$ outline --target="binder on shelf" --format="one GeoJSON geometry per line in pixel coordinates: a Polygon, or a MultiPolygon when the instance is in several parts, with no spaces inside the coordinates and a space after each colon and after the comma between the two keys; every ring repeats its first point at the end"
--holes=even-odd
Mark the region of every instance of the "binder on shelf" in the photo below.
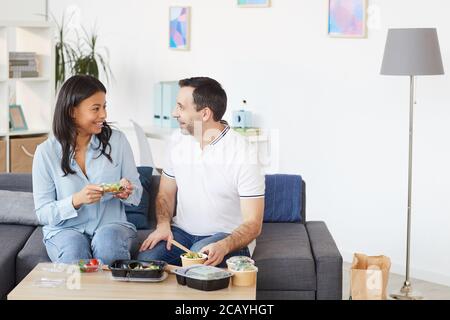
{"type": "Polygon", "coordinates": [[[154,94],[155,92],[154,101],[154,109],[153,124],[158,127],[162,127],[162,85],[159,83],[157,83],[154,88],[154,94]]]}
{"type": "Polygon", "coordinates": [[[176,100],[179,89],[177,81],[171,81],[169,82],[159,82],[155,87],[155,101],[154,118],[154,122],[155,126],[166,128],[178,128],[178,122],[172,116],[172,112],[176,106],[176,100]]]}
{"type": "Polygon", "coordinates": [[[178,82],[174,81],[175,82],[169,82],[163,83],[163,92],[162,111],[163,117],[162,122],[162,126],[166,128],[174,128],[178,127],[178,122],[172,116],[172,112],[176,106],[176,100],[179,89],[178,82]]]}

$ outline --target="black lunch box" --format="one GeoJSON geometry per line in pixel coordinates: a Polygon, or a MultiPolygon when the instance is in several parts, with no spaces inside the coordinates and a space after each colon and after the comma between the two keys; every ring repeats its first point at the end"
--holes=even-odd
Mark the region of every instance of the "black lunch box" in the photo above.
{"type": "Polygon", "coordinates": [[[206,291],[210,291],[223,289],[229,287],[230,279],[233,274],[229,272],[215,267],[210,266],[196,265],[187,267],[183,268],[178,268],[173,271],[176,275],[177,280],[178,284],[182,285],[186,285],[191,288],[206,291]],[[218,275],[210,279],[202,279],[196,272],[196,270],[209,271],[218,275]]]}
{"type": "Polygon", "coordinates": [[[115,260],[109,267],[111,271],[114,278],[119,278],[142,279],[159,279],[163,277],[164,271],[168,263],[158,260],[146,260],[148,261],[140,260],[115,260]],[[159,268],[155,270],[144,270],[146,269],[138,270],[133,269],[138,266],[146,267],[151,265],[155,265],[159,268]]]}

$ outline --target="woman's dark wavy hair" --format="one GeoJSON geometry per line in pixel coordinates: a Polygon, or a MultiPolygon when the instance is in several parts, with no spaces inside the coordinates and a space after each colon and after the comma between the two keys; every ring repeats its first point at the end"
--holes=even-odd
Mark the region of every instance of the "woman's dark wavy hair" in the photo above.
{"type": "MultiPolygon", "coordinates": [[[[77,131],[73,116],[73,109],[77,107],[81,102],[98,92],[102,92],[106,93],[106,89],[102,83],[97,79],[91,76],[85,75],[75,75],[64,82],[59,92],[55,108],[53,120],[53,134],[62,146],[62,154],[61,167],[65,177],[69,174],[75,174],[75,171],[70,168],[70,160],[74,154],[76,145],[77,131]]],[[[101,133],[96,135],[100,142],[97,150],[102,149],[99,158],[102,154],[112,162],[111,153],[111,147],[109,142],[112,132],[111,128],[105,120],[101,133]]]]}

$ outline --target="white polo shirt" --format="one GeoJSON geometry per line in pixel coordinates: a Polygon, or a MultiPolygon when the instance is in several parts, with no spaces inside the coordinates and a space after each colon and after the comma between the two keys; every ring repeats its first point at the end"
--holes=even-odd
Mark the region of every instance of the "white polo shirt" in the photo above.
{"type": "MultiPolygon", "coordinates": [[[[164,175],[175,180],[178,188],[176,215],[173,219],[173,224],[192,235],[205,236],[221,232],[232,233],[243,221],[240,205],[240,199],[253,198],[264,198],[265,182],[263,174],[257,160],[257,150],[241,135],[227,125],[217,138],[202,150],[198,141],[192,135],[183,135],[179,129],[172,135],[168,153],[167,164],[163,171],[164,175]]],[[[254,250],[254,241],[249,247],[251,254],[254,250]]]]}

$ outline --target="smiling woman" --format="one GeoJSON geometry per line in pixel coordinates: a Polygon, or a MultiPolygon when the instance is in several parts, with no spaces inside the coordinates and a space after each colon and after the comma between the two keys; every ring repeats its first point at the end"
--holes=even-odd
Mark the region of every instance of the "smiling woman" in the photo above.
{"type": "Polygon", "coordinates": [[[69,159],[75,154],[77,154],[77,148],[80,152],[94,133],[100,141],[101,153],[112,162],[110,155],[106,150],[112,131],[106,121],[106,89],[100,81],[93,77],[78,75],[72,77],[66,81],[61,89],[55,108],[55,113],[53,123],[53,131],[57,140],[61,143],[63,150],[61,167],[65,175],[76,173],[70,168],[69,159]]]}
{"type": "Polygon", "coordinates": [[[79,259],[97,258],[109,265],[116,260],[130,259],[129,251],[132,239],[136,237],[136,228],[126,219],[124,203],[138,205],[140,201],[142,190],[130,145],[121,132],[111,129],[106,120],[106,89],[100,81],[90,76],[78,75],[70,78],[62,86],[57,100],[53,122],[53,136],[37,148],[33,162],[33,191],[36,213],[43,227],[44,239],[48,254],[53,262],[70,263],[79,259]],[[114,181],[120,181],[113,193],[106,193],[103,186],[114,181]]]}

